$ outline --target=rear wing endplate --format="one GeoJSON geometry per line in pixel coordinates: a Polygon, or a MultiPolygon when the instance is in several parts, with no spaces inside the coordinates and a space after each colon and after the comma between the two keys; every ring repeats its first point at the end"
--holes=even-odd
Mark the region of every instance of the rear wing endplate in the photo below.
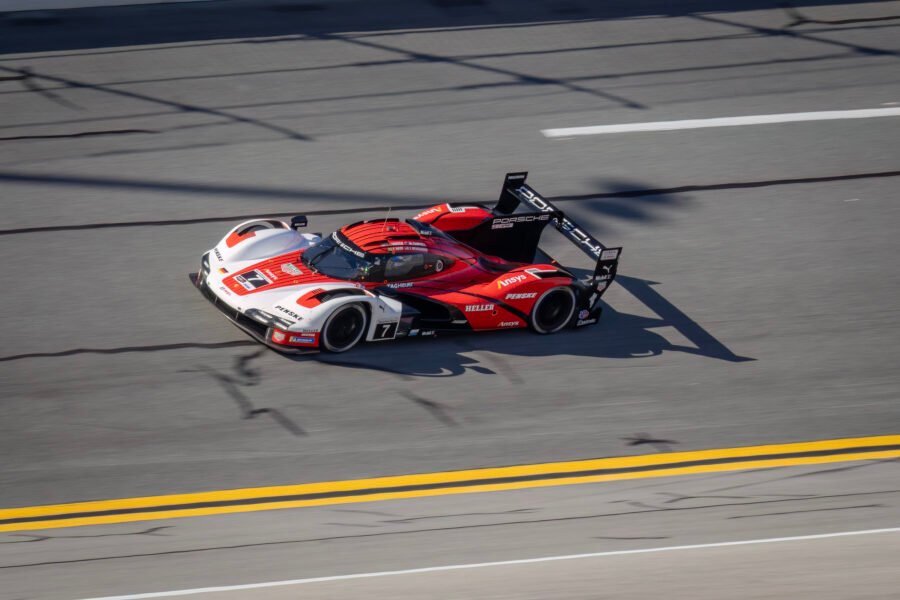
{"type": "Polygon", "coordinates": [[[615,278],[621,247],[606,247],[568,217],[548,200],[542,196],[526,183],[528,172],[514,172],[506,175],[500,197],[494,209],[496,213],[511,214],[523,203],[529,208],[543,212],[554,213],[551,222],[556,229],[596,262],[591,284],[601,294],[615,278]]]}

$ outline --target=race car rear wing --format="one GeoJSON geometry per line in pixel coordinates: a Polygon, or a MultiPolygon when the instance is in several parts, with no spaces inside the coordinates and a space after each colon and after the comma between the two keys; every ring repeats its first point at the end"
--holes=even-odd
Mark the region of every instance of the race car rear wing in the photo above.
{"type": "Polygon", "coordinates": [[[551,214],[551,222],[556,229],[596,262],[591,284],[601,294],[615,278],[621,247],[606,247],[568,217],[560,210],[526,183],[528,172],[514,172],[506,175],[500,197],[494,209],[495,214],[513,214],[522,203],[529,209],[551,214]]]}

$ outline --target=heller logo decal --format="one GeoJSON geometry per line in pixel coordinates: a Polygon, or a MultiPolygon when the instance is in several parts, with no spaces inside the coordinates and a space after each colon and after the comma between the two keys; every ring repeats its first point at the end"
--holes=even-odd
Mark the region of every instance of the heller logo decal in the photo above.
{"type": "Polygon", "coordinates": [[[497,281],[498,290],[508,286],[524,280],[528,277],[524,274],[520,274],[513,276],[497,281]]]}
{"type": "Polygon", "coordinates": [[[465,305],[465,312],[474,312],[493,311],[496,305],[493,304],[476,304],[472,305],[465,305]]]}
{"type": "Polygon", "coordinates": [[[521,325],[520,321],[507,321],[499,323],[499,327],[503,328],[508,327],[517,327],[521,325]]]}

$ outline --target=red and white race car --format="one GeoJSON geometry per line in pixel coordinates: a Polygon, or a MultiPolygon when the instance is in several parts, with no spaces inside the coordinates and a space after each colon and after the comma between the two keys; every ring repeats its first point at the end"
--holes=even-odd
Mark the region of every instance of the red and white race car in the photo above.
{"type": "Polygon", "coordinates": [[[528,327],[541,335],[596,323],[602,310],[598,300],[614,279],[621,248],[605,247],[524,182],[528,173],[508,173],[497,206],[439,204],[408,219],[382,218],[350,224],[326,236],[299,232],[308,223],[305,216],[295,216],[290,224],[276,220],[253,220],[235,226],[215,247],[202,256],[201,271],[192,279],[207,299],[238,326],[264,344],[283,352],[325,351],[345,352],[361,341],[382,341],[411,336],[433,336],[439,331],[519,329],[528,327]],[[596,261],[592,275],[578,278],[537,247],[543,231],[549,223],[596,261]]]}

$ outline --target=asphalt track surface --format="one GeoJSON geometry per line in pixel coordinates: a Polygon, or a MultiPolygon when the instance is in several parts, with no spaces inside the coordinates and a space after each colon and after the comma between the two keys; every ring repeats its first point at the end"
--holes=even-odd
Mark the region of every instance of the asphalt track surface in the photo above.
{"type": "MultiPolygon", "coordinates": [[[[237,2],[74,11],[0,19],[0,249],[6,265],[0,315],[0,507],[12,507],[747,445],[894,434],[899,432],[900,212],[896,202],[900,118],[843,120],[547,139],[542,129],[884,107],[900,103],[900,3],[800,3],[801,18],[764,2],[614,3],[409,2],[373,7],[352,2],[311,4],[237,2]],[[371,345],[340,356],[286,358],[258,348],[206,304],[187,281],[201,254],[242,216],[308,213],[312,231],[447,200],[492,202],[505,172],[529,169],[531,183],[608,244],[624,246],[619,282],[609,292],[601,325],[550,337],[512,332],[371,345]]],[[[900,523],[898,462],[889,460],[404,500],[101,526],[0,534],[0,580],[3,600],[82,598],[571,554],[897,527],[900,523]]],[[[633,585],[636,574],[660,568],[695,597],[794,597],[850,597],[829,579],[843,561],[855,574],[857,597],[883,597],[900,583],[886,556],[896,556],[896,533],[703,552],[701,570],[690,571],[690,554],[634,555],[593,582],[573,564],[535,569],[531,596],[502,588],[521,576],[491,569],[466,578],[486,597],[657,598],[671,580],[661,575],[633,585]]],[[[390,584],[337,581],[306,597],[390,596],[390,584]]],[[[446,582],[423,575],[409,579],[407,597],[436,597],[446,582]]],[[[550,245],[563,261],[578,259],[573,249],[550,245]]]]}

